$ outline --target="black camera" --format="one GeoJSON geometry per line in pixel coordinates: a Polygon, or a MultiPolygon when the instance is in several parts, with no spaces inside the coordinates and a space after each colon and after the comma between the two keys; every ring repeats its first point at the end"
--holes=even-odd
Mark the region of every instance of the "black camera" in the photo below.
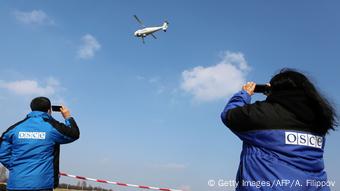
{"type": "Polygon", "coordinates": [[[61,112],[61,110],[62,106],[52,105],[52,111],[57,112],[61,112]]]}
{"type": "Polygon", "coordinates": [[[271,91],[271,87],[267,84],[256,84],[254,91],[256,93],[262,93],[266,95],[270,93],[271,91]]]}

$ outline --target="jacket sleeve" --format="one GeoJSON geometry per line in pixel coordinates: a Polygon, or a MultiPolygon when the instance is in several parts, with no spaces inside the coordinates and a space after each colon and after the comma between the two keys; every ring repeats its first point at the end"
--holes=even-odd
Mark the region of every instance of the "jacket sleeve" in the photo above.
{"type": "Polygon", "coordinates": [[[272,124],[277,124],[278,118],[275,113],[271,105],[266,103],[262,101],[258,101],[250,105],[251,97],[246,91],[241,91],[233,96],[228,103],[221,115],[222,120],[224,124],[230,128],[230,129],[239,136],[241,135],[239,133],[256,130],[265,129],[269,129],[273,128],[272,124]]]}
{"type": "Polygon", "coordinates": [[[61,123],[56,120],[52,118],[46,119],[46,121],[52,125],[53,128],[54,126],[55,131],[52,131],[52,138],[56,143],[63,144],[69,143],[79,139],[80,134],[79,129],[74,119],[75,118],[70,117],[70,118],[65,119],[65,124],[63,123],[61,123]]]}
{"type": "Polygon", "coordinates": [[[4,133],[0,139],[0,161],[4,167],[5,166],[8,169],[10,169],[10,162],[11,156],[12,146],[10,138],[9,132],[5,133],[4,133]]]}
{"type": "Polygon", "coordinates": [[[235,108],[242,107],[246,105],[251,103],[251,96],[245,91],[243,90],[239,92],[235,94],[234,94],[225,107],[222,113],[221,114],[221,118],[223,123],[230,128],[231,128],[231,125],[229,115],[230,111],[234,109],[235,108]]]}

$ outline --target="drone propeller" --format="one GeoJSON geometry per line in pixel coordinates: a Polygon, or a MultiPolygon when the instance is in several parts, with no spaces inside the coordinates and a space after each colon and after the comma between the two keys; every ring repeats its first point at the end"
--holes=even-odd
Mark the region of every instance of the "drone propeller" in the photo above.
{"type": "Polygon", "coordinates": [[[139,23],[144,27],[145,27],[142,21],[135,15],[134,16],[134,17],[137,21],[139,23]]]}
{"type": "Polygon", "coordinates": [[[157,38],[153,33],[149,34],[155,39],[157,39],[157,38]]]}

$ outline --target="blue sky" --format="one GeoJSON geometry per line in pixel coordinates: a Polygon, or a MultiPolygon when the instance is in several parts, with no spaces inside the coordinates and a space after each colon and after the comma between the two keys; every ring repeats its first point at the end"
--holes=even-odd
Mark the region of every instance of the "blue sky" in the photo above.
{"type": "MultiPolygon", "coordinates": [[[[0,130],[4,131],[8,127],[25,116],[29,109],[29,103],[32,98],[39,95],[49,96],[54,103],[64,103],[69,107],[81,130],[81,139],[73,144],[62,146],[61,170],[73,174],[139,184],[179,188],[191,191],[221,190],[230,188],[207,187],[208,179],[233,180],[237,171],[241,142],[221,122],[219,116],[227,100],[246,81],[267,82],[275,72],[284,67],[292,67],[307,73],[338,108],[340,102],[338,85],[340,38],[340,3],[335,1],[261,1],[125,1],[65,1],[3,1],[0,7],[0,103],[1,111],[0,130]],[[140,27],[133,17],[134,13],[138,15],[147,26],[161,25],[165,19],[170,23],[168,31],[156,33],[158,39],[146,38],[146,45],[132,35],[140,27]]],[[[340,183],[340,165],[337,160],[339,153],[337,147],[340,143],[339,131],[328,134],[325,152],[326,169],[330,179],[340,183]]],[[[112,186],[116,190],[128,190],[112,186]]],[[[264,98],[256,95],[254,100],[264,98]]],[[[57,114],[53,114],[58,119],[62,119],[57,114]]],[[[71,180],[62,178],[66,182],[71,180]]]]}

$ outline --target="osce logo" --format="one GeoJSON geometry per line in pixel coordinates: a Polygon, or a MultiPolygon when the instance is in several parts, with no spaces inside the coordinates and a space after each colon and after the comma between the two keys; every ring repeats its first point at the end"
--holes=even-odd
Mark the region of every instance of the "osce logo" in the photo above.
{"type": "Polygon", "coordinates": [[[318,136],[310,134],[293,132],[285,132],[285,144],[296,145],[301,145],[313,147],[318,148],[322,148],[323,142],[323,137],[318,136]]]}
{"type": "Polygon", "coordinates": [[[44,132],[19,132],[19,137],[17,138],[22,139],[45,139],[46,135],[46,133],[44,132]]]}

